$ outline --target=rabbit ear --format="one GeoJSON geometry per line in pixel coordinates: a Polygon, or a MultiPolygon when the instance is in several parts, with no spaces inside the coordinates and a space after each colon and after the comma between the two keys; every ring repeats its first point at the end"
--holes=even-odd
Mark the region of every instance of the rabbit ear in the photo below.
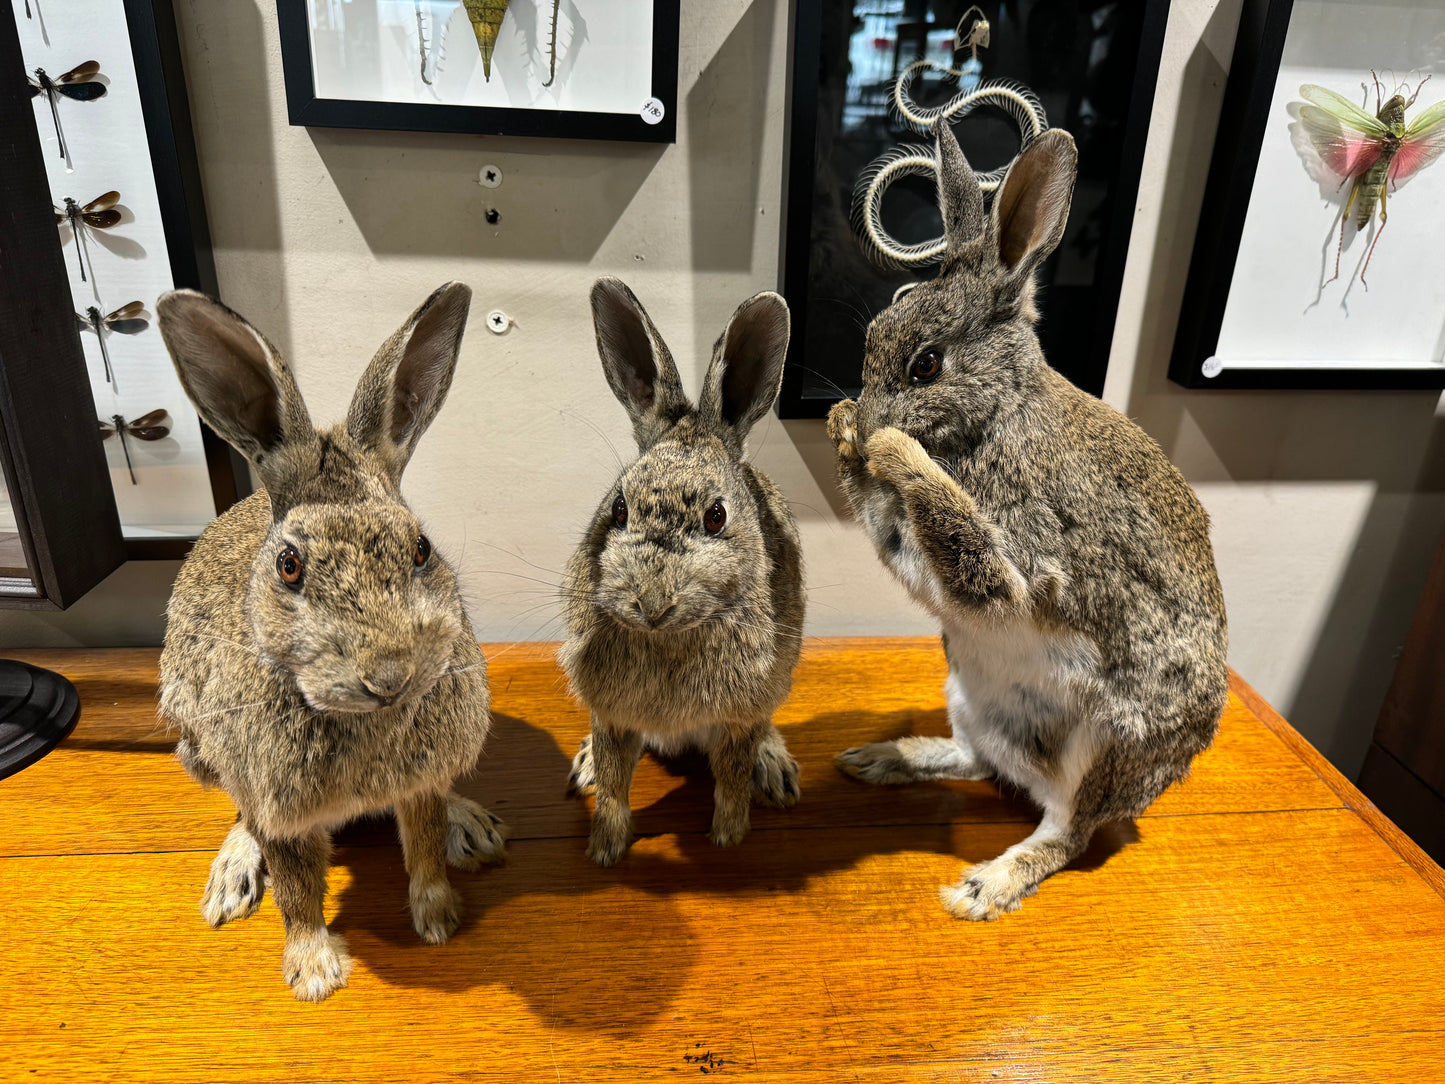
{"type": "Polygon", "coordinates": [[[985,222],[983,193],[977,178],[966,159],[946,118],[941,116],[935,123],[939,203],[944,222],[946,250],[948,256],[956,256],[969,244],[982,236],[985,222]]]}
{"type": "Polygon", "coordinates": [[[607,382],[630,416],[639,449],[645,451],[693,408],[683,393],[676,366],[663,340],[638,299],[624,283],[614,278],[601,278],[592,286],[591,303],[597,346],[607,382]]]}
{"type": "Polygon", "coordinates": [[[748,431],[772,406],[779,392],[790,333],[790,314],[785,300],[774,292],[761,292],[740,305],[715,345],[699,404],[699,416],[731,431],[739,448],[748,431]]]}
{"type": "Polygon", "coordinates": [[[434,291],[391,338],[380,348],[358,382],[347,416],[347,430],[352,439],[386,463],[393,483],[399,480],[420,439],[437,414],[447,394],[455,371],[472,295],[470,287],[452,281],[434,291]]]}
{"type": "Polygon", "coordinates": [[[156,306],[158,325],[184,390],[204,421],[249,460],[274,500],[295,475],[295,452],[316,445],[316,432],[287,363],[253,326],[221,303],[194,290],[176,290],[159,297],[156,306]]]}
{"type": "Polygon", "coordinates": [[[1057,246],[1063,235],[1069,212],[1077,166],[1077,152],[1073,138],[1062,129],[1049,129],[1030,142],[1013,162],[994,199],[990,227],[991,236],[995,239],[1000,263],[1016,280],[1025,279],[1057,246]]]}

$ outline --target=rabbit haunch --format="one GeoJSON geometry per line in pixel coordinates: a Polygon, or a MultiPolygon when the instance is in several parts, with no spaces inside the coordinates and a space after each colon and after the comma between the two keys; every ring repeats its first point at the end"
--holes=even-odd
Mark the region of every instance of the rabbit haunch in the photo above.
{"type": "Polygon", "coordinates": [[[327,934],[323,913],[330,828],[367,811],[395,810],[409,874],[412,923],[425,941],[444,942],[459,922],[458,898],[446,879],[445,862],[468,868],[502,853],[501,826],[480,806],[451,792],[452,781],[473,767],[490,727],[486,666],[462,606],[454,572],[428,541],[399,494],[400,474],[449,389],[469,306],[470,290],[455,282],[437,290],[381,348],[360,379],[345,424],[317,431],[285,361],[257,330],[221,304],[189,290],[166,294],[157,304],[160,327],[183,385],[204,421],[248,458],[265,487],[222,514],[202,534],[176,579],[160,666],[161,712],[178,735],[177,756],[197,782],[223,787],[237,807],[237,820],[213,865],[201,909],[212,926],[246,916],[259,906],[266,873],[287,927],[283,972],[298,998],[317,1001],[344,984],[351,965],[343,939],[327,934]]]}
{"type": "Polygon", "coordinates": [[[631,419],[640,454],[605,495],[568,567],[564,591],[570,636],[558,656],[576,694],[592,711],[592,731],[574,760],[571,785],[598,794],[588,854],[603,865],[619,861],[631,840],[627,792],[643,745],[665,755],[693,747],[707,751],[717,782],[712,838],[719,844],[736,842],[748,831],[751,794],[777,805],[791,805],[798,797],[798,771],[770,717],[786,697],[799,653],[803,612],[800,545],[787,502],[769,479],[741,458],[746,434],[776,399],[788,336],[788,310],[777,294],[759,294],[738,308],[716,345],[696,408],[685,397],[672,357],[644,309],[624,283],[605,279],[593,286],[592,305],[604,375],[631,419]]]}
{"type": "Polygon", "coordinates": [[[947,692],[953,739],[908,738],[847,751],[838,760],[844,770],[872,782],[998,776],[1027,790],[1046,814],[1037,833],[943,892],[945,906],[961,917],[990,918],[1017,908],[1042,880],[1081,852],[1098,825],[1141,813],[1212,740],[1226,698],[1226,619],[1204,511],[1185,481],[1152,439],[1116,411],[1074,387],[1045,363],[1034,332],[1034,270],[1060,241],[1067,218],[1077,156],[1068,134],[1053,130],[1032,141],[1014,162],[987,215],[976,180],[946,125],[938,128],[940,197],[949,249],[939,276],[904,293],[869,326],[861,397],[838,405],[828,419],[843,488],[887,567],[942,622],[950,671],[947,692]]]}

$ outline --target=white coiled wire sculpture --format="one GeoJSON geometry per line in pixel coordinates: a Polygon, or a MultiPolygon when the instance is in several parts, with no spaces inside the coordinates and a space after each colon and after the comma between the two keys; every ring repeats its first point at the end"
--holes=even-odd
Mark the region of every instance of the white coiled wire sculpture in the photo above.
{"type": "MultiPolygon", "coordinates": [[[[938,120],[953,123],[985,104],[1005,111],[1019,128],[1021,148],[1049,127],[1044,108],[1034,92],[1021,84],[1003,81],[978,83],[977,48],[989,45],[989,25],[975,6],[964,17],[965,22],[973,11],[979,13],[965,39],[961,20],[955,40],[963,39],[956,52],[969,47],[973,56],[957,69],[927,59],[911,63],[898,78],[892,94],[894,110],[903,123],[921,134],[931,134],[938,120]],[[939,107],[923,107],[913,100],[909,90],[915,78],[924,70],[958,78],[963,85],[957,95],[939,107]]],[[[909,176],[929,176],[936,184],[937,164],[933,145],[904,144],[887,151],[867,166],[855,185],[851,218],[865,251],[873,261],[889,268],[915,268],[940,261],[946,248],[943,236],[911,244],[902,243],[886,231],[881,220],[881,205],[886,192],[896,181],[909,176]]],[[[988,195],[998,188],[1008,169],[1008,164],[978,175],[982,190],[988,195]]]]}

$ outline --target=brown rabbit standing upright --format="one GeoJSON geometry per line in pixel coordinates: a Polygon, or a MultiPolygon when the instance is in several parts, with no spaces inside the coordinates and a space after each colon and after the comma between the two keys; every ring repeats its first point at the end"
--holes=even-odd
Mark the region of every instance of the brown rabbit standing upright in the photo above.
{"type": "Polygon", "coordinates": [[[863,393],[834,407],[827,426],[838,452],[841,484],[885,564],[941,622],[949,670],[946,689],[953,738],[909,737],[848,750],[837,758],[842,770],[871,783],[999,777],[1027,791],[1045,813],[1034,834],[942,890],[943,903],[954,916],[986,920],[1016,909],[1050,875],[1081,853],[1098,825],[1139,815],[1212,741],[1226,698],[1226,619],[1204,511],[1184,479],[1153,440],[1121,414],[1075,387],[1046,364],[1034,332],[1034,269],[1061,241],[1077,168],[1074,142],[1066,132],[1051,129],[1018,155],[986,216],[980,186],[946,123],[936,133],[947,252],[937,278],[915,286],[877,316],[867,331],[863,393]]]}
{"type": "Polygon", "coordinates": [[[190,291],[169,292],[157,304],[159,325],[183,386],[205,422],[249,459],[264,487],[220,516],[202,533],[175,583],[160,666],[161,712],[180,733],[176,755],[196,781],[225,789],[239,814],[211,868],[201,912],[214,927],[255,912],[268,879],[286,925],[283,974],[299,999],[320,1000],[345,983],[352,966],[343,938],[328,934],[323,914],[331,828],[368,811],[394,808],[409,876],[412,925],[427,942],[443,943],[459,923],[459,901],[446,876],[445,862],[467,869],[503,854],[501,826],[483,807],[450,791],[454,779],[472,768],[489,729],[487,670],[461,603],[453,570],[431,546],[399,492],[400,475],[450,388],[472,292],[453,282],[437,290],[381,348],[360,379],[345,423],[320,432],[313,426],[289,368],[274,347],[246,321],[209,297],[190,291]]]}

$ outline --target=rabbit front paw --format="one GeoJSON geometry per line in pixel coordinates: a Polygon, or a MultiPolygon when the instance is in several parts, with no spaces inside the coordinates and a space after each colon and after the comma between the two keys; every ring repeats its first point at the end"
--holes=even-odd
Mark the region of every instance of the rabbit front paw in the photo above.
{"type": "Polygon", "coordinates": [[[851,460],[861,460],[858,444],[857,427],[857,404],[852,400],[843,400],[832,407],[827,417],[826,430],[840,458],[851,460]]]}
{"type": "Polygon", "coordinates": [[[572,763],[568,781],[568,793],[584,795],[592,793],[595,789],[595,767],[591,752],[591,735],[583,738],[572,763]]]}
{"type": "Polygon", "coordinates": [[[780,742],[773,744],[763,743],[759,748],[755,760],[752,787],[753,794],[767,804],[780,808],[787,808],[796,804],[800,796],[800,770],[796,760],[780,742]]]}
{"type": "Polygon", "coordinates": [[[461,911],[459,897],[450,884],[444,879],[421,885],[413,884],[410,891],[410,905],[413,927],[422,939],[431,944],[443,944],[460,925],[461,911]]]}
{"type": "Polygon", "coordinates": [[[867,466],[874,476],[899,488],[920,480],[939,469],[919,442],[914,438],[893,427],[887,427],[876,432],[869,439],[866,446],[867,466]]]}
{"type": "Polygon", "coordinates": [[[594,816],[586,852],[588,857],[599,866],[608,867],[615,865],[625,854],[631,843],[632,837],[630,816],[619,820],[604,817],[594,816]]]}
{"type": "Polygon", "coordinates": [[[202,916],[214,928],[234,920],[248,917],[257,910],[265,890],[262,854],[258,843],[239,820],[232,828],[212,863],[201,905],[202,916]]]}
{"type": "Polygon", "coordinates": [[[330,934],[323,928],[289,937],[283,955],[283,975],[299,1001],[322,1001],[336,990],[346,985],[354,964],[348,953],[345,940],[339,936],[330,934]]]}
{"type": "Polygon", "coordinates": [[[940,898],[946,910],[955,917],[976,921],[991,921],[1003,914],[1018,911],[1024,899],[1035,894],[1039,886],[1021,878],[1017,864],[1009,859],[1001,857],[977,865],[966,871],[958,884],[940,888],[940,898]]]}
{"type": "Polygon", "coordinates": [[[455,794],[449,794],[447,798],[447,826],[446,859],[450,865],[465,870],[476,870],[483,862],[499,862],[505,858],[505,842],[507,831],[506,825],[476,802],[455,794]]]}

